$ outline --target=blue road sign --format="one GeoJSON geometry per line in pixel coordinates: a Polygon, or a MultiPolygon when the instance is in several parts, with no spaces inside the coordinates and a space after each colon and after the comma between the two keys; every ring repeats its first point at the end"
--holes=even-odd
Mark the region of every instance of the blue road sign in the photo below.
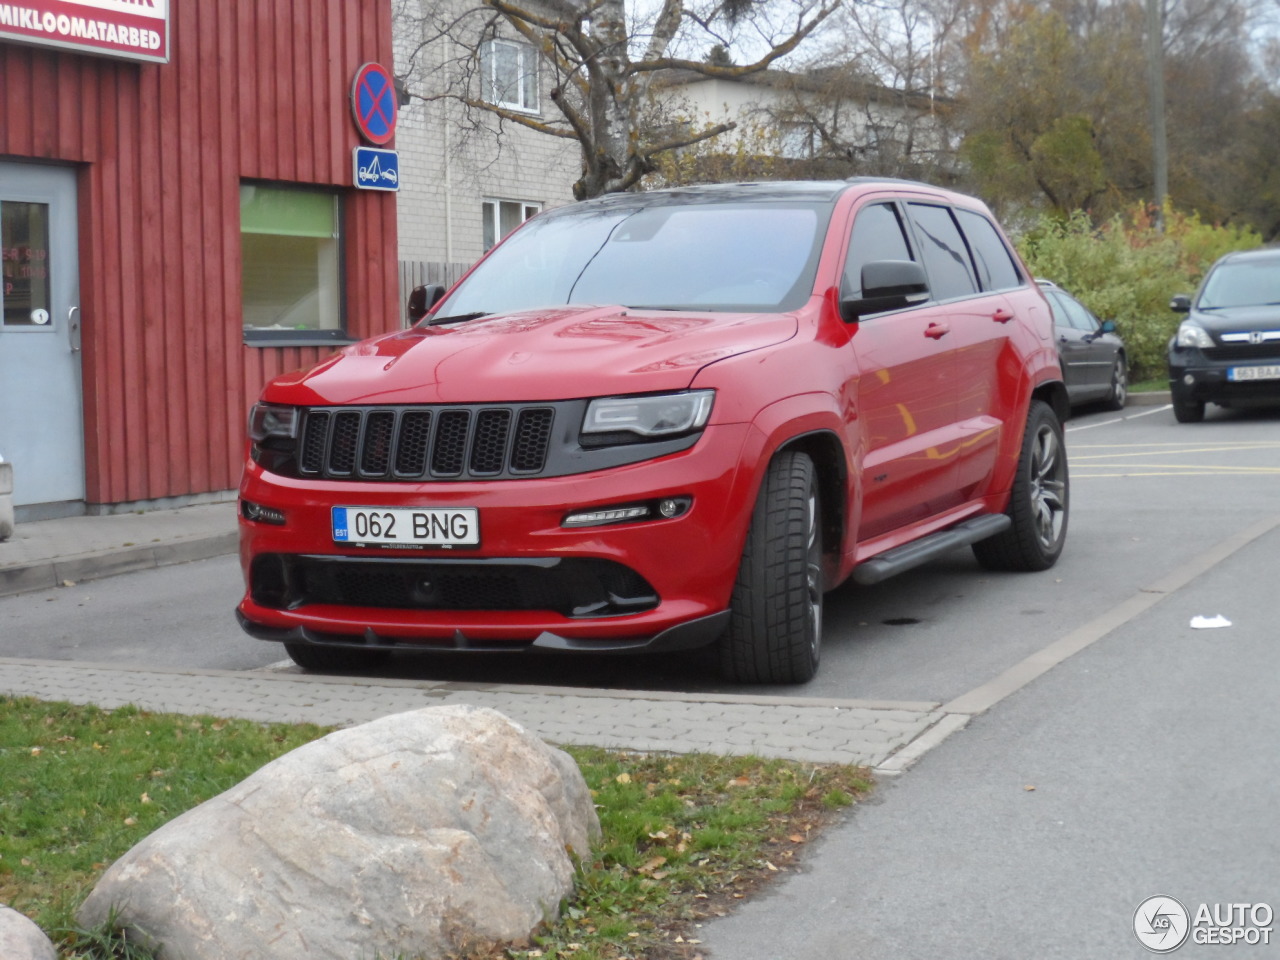
{"type": "Polygon", "coordinates": [[[353,182],[356,187],[364,189],[397,191],[399,186],[399,164],[398,151],[365,147],[356,147],[353,151],[353,182]]]}

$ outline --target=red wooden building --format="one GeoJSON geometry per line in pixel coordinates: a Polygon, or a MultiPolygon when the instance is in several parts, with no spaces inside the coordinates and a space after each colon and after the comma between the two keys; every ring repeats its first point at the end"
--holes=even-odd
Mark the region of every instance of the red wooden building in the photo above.
{"type": "Polygon", "coordinates": [[[20,520],[215,497],[239,483],[246,409],[268,377],[312,363],[339,344],[394,328],[398,324],[395,194],[353,186],[353,149],[364,142],[353,118],[353,79],[364,63],[392,64],[391,5],[384,0],[21,0],[0,5],[0,455],[14,464],[14,498],[20,520]]]}

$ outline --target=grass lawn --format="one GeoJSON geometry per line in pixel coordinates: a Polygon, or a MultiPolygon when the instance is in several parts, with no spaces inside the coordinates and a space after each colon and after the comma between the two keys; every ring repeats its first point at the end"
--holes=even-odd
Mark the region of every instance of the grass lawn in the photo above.
{"type": "Polygon", "coordinates": [[[1141,393],[1163,391],[1169,390],[1169,381],[1167,379],[1147,380],[1131,383],[1129,386],[1130,393],[1141,393]]]}
{"type": "MultiPolygon", "coordinates": [[[[564,905],[559,920],[522,948],[496,948],[473,957],[682,960],[698,957],[698,923],[725,914],[757,887],[790,870],[818,831],[871,789],[866,770],[852,767],[705,755],[651,755],[569,747],[594,795],[604,833],[591,859],[580,866],[575,898],[564,905]]],[[[164,822],[235,784],[266,762],[327,732],[326,728],[150,713],[127,707],[113,711],[0,696],[0,901],[31,917],[54,939],[64,960],[142,960],[146,957],[108,931],[75,931],[73,913],[107,865],[164,822]]]]}

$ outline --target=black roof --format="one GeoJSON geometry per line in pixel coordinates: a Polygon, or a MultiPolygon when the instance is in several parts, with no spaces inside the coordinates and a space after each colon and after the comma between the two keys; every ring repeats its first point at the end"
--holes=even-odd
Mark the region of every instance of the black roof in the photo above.
{"type": "Polygon", "coordinates": [[[643,191],[608,194],[582,202],[555,208],[547,212],[544,217],[575,211],[626,208],[638,209],[646,207],[719,202],[752,201],[796,201],[820,203],[832,203],[842,192],[853,187],[880,184],[899,187],[904,186],[934,190],[942,189],[922,182],[887,178],[857,177],[843,180],[764,181],[708,184],[643,191]]]}

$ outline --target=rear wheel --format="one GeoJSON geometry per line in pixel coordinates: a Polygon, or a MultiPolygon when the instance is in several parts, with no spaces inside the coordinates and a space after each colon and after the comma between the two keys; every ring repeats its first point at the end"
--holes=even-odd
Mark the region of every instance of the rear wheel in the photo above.
{"type": "Polygon", "coordinates": [[[1053,566],[1062,550],[1068,526],[1069,500],[1068,468],[1061,426],[1051,407],[1038,400],[1032,402],[1010,501],[1006,512],[1013,524],[1003,532],[973,545],[974,554],[983,566],[993,570],[1040,571],[1053,566]]]}
{"type": "Polygon", "coordinates": [[[814,677],[820,657],[823,599],[821,508],[815,466],[807,454],[784,451],[770,464],[753,515],[732,597],[730,623],[719,642],[721,672],[728,680],[756,683],[803,683],[814,677]]]}
{"type": "Polygon", "coordinates": [[[1121,410],[1126,406],[1128,387],[1127,362],[1123,356],[1117,355],[1112,368],[1111,389],[1105,402],[1106,408],[1112,410],[1121,410]]]}
{"type": "Polygon", "coordinates": [[[304,669],[325,672],[341,672],[363,669],[378,665],[388,659],[389,654],[384,650],[365,651],[340,647],[327,647],[319,644],[303,643],[285,643],[284,647],[288,655],[296,664],[304,669]]]}

